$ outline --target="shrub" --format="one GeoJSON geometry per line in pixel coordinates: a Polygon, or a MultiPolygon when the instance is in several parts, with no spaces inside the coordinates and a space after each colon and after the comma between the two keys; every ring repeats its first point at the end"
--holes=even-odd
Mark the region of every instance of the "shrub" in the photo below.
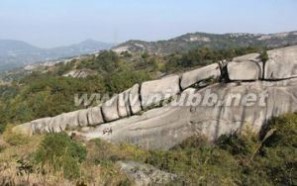
{"type": "Polygon", "coordinates": [[[268,54],[266,50],[262,51],[264,52],[261,52],[260,56],[260,60],[265,63],[269,60],[269,58],[268,54]]]}
{"type": "Polygon", "coordinates": [[[59,134],[49,134],[45,136],[38,149],[35,155],[35,160],[37,163],[41,163],[42,166],[46,165],[50,167],[55,171],[63,171],[65,178],[71,179],[75,178],[79,176],[79,163],[85,160],[87,153],[85,147],[78,143],[73,141],[64,132],[59,134]]]}
{"type": "Polygon", "coordinates": [[[3,134],[3,137],[4,141],[13,146],[16,146],[26,144],[29,140],[30,139],[26,136],[22,134],[18,133],[16,133],[12,131],[13,125],[7,125],[5,130],[3,134]]]}

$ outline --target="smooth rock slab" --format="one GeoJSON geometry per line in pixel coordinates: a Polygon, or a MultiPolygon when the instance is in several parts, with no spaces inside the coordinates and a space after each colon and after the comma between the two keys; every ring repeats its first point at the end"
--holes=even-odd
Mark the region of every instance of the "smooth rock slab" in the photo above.
{"type": "Polygon", "coordinates": [[[132,114],[136,114],[140,112],[142,110],[141,106],[140,97],[140,86],[139,84],[135,84],[131,89],[129,95],[129,102],[132,114]]]}
{"type": "Polygon", "coordinates": [[[297,79],[292,79],[278,82],[260,82],[262,81],[224,84],[217,84],[198,91],[187,91],[187,93],[194,92],[194,95],[205,95],[209,90],[219,95],[219,99],[226,103],[229,96],[235,94],[246,95],[251,94],[256,95],[257,100],[256,104],[247,106],[242,104],[238,105],[225,105],[203,106],[199,104],[196,106],[188,106],[166,107],[158,108],[147,111],[141,115],[123,119],[107,124],[102,125],[80,134],[89,140],[95,138],[100,138],[115,143],[129,143],[134,144],[146,149],[169,149],[179,144],[186,139],[194,135],[201,135],[205,136],[211,141],[218,139],[222,135],[227,134],[231,134],[235,132],[239,133],[246,129],[248,129],[258,133],[266,122],[273,117],[279,116],[286,113],[297,112],[297,79]],[[112,128],[113,132],[109,135],[103,135],[102,131],[107,128],[112,128]],[[260,97],[264,95],[264,104],[260,104],[260,97]],[[266,93],[269,96],[265,97],[266,93]]]}
{"type": "Polygon", "coordinates": [[[217,79],[221,76],[221,72],[220,68],[218,64],[213,64],[197,69],[187,72],[186,72],[182,75],[181,80],[180,87],[181,85],[182,90],[184,90],[189,87],[199,82],[212,78],[217,79]]]}
{"type": "Polygon", "coordinates": [[[89,125],[88,116],[88,111],[87,109],[83,109],[75,112],[78,112],[78,121],[79,127],[85,127],[89,125]]]}
{"type": "Polygon", "coordinates": [[[264,78],[268,80],[278,80],[290,78],[295,77],[297,77],[297,46],[293,46],[289,47],[267,51],[269,59],[265,64],[265,74],[264,78]]]}
{"type": "Polygon", "coordinates": [[[118,96],[114,96],[114,97],[107,101],[102,105],[102,111],[103,117],[105,122],[108,122],[116,120],[120,118],[118,111],[118,96]]]}
{"type": "Polygon", "coordinates": [[[87,109],[88,125],[93,126],[94,126],[104,123],[103,116],[102,117],[101,107],[97,106],[98,107],[94,107],[87,109]]]}
{"type": "Polygon", "coordinates": [[[228,75],[230,80],[233,81],[245,81],[258,80],[262,78],[263,76],[263,64],[260,60],[259,58],[260,54],[254,53],[256,54],[251,54],[239,57],[233,59],[233,61],[228,63],[227,66],[228,75]]]}
{"type": "Polygon", "coordinates": [[[169,98],[179,93],[180,92],[179,81],[179,76],[175,75],[167,77],[166,77],[162,79],[145,82],[141,85],[141,104],[143,108],[146,108],[151,106],[155,104],[159,104],[162,100],[170,99],[169,98]]]}
{"type": "Polygon", "coordinates": [[[129,97],[131,89],[129,89],[123,92],[124,93],[119,94],[118,101],[118,111],[119,115],[121,118],[130,116],[131,114],[130,104],[129,101],[129,97]]]}
{"type": "Polygon", "coordinates": [[[50,129],[48,128],[49,124],[49,123],[51,120],[51,118],[41,118],[43,119],[38,119],[30,122],[31,124],[31,128],[32,128],[31,130],[38,134],[45,133],[49,132],[50,129]]]}
{"type": "Polygon", "coordinates": [[[49,126],[48,125],[49,131],[47,132],[54,132],[56,133],[61,132],[67,130],[71,130],[78,129],[80,125],[79,126],[78,116],[80,111],[73,111],[75,112],[65,113],[64,113],[60,115],[56,116],[50,119],[49,126]]]}

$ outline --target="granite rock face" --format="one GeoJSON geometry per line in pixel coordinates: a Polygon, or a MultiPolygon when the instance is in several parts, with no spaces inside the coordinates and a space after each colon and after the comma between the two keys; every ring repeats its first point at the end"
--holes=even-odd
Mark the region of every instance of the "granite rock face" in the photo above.
{"type": "Polygon", "coordinates": [[[215,64],[187,72],[181,75],[174,75],[159,79],[138,84],[114,97],[101,105],[95,107],[62,114],[54,117],[35,120],[15,127],[14,130],[29,135],[40,133],[60,132],[64,131],[79,133],[87,139],[100,138],[116,143],[121,143],[125,142],[135,144],[147,149],[168,149],[180,143],[184,140],[194,135],[205,135],[211,142],[222,135],[241,131],[249,128],[258,133],[270,118],[283,114],[297,111],[297,45],[268,51],[269,60],[263,63],[260,59],[260,55],[256,53],[238,57],[223,65],[215,64]],[[228,82],[220,82],[204,87],[188,88],[210,79],[225,79],[227,75],[228,82]],[[107,134],[102,132],[112,128],[112,133],[107,134]],[[161,108],[154,108],[161,105],[161,108]],[[167,101],[161,104],[163,100],[167,101]]]}
{"type": "Polygon", "coordinates": [[[122,118],[127,117],[131,115],[130,103],[129,100],[130,91],[132,90],[128,89],[129,90],[125,91],[124,92],[119,94],[118,99],[118,112],[120,117],[122,118]]]}
{"type": "Polygon", "coordinates": [[[132,114],[136,114],[140,112],[142,110],[140,98],[140,90],[141,88],[139,84],[135,84],[131,89],[129,95],[129,102],[131,109],[132,114]]]}
{"type": "Polygon", "coordinates": [[[233,81],[245,81],[258,80],[262,78],[263,76],[263,64],[260,60],[259,58],[260,54],[250,54],[248,55],[243,56],[236,58],[234,58],[231,63],[230,61],[227,65],[228,75],[230,80],[233,81]]]}
{"type": "Polygon", "coordinates": [[[157,104],[163,100],[165,100],[179,93],[180,92],[179,81],[179,76],[175,75],[167,77],[166,77],[162,79],[145,82],[142,84],[141,89],[141,100],[142,108],[146,108],[155,104],[157,104]]]}
{"type": "Polygon", "coordinates": [[[118,111],[118,96],[116,96],[112,98],[106,102],[102,105],[102,112],[104,120],[104,121],[108,122],[116,120],[120,118],[118,111]]]}
{"type": "Polygon", "coordinates": [[[97,106],[98,107],[89,108],[87,111],[87,113],[88,125],[93,126],[94,126],[104,123],[103,117],[102,114],[101,107],[97,106]]]}
{"type": "Polygon", "coordinates": [[[293,46],[289,47],[267,51],[269,59],[265,64],[265,76],[264,76],[266,80],[278,80],[290,78],[295,77],[297,77],[297,46],[293,46]]]}
{"type": "Polygon", "coordinates": [[[221,76],[221,72],[220,67],[218,64],[213,64],[197,69],[187,72],[182,75],[180,85],[183,90],[184,90],[189,87],[204,80],[207,80],[211,78],[216,79],[217,79],[221,76]]]}
{"type": "Polygon", "coordinates": [[[290,112],[297,112],[297,80],[288,80],[280,82],[247,82],[240,85],[236,83],[231,83],[224,86],[217,84],[201,90],[190,89],[182,94],[189,95],[201,95],[205,97],[210,94],[216,94],[221,102],[217,105],[203,104],[184,106],[171,106],[153,109],[139,116],[134,116],[99,126],[87,132],[81,134],[89,140],[95,138],[99,138],[116,143],[132,143],[146,149],[168,149],[180,143],[186,139],[194,135],[205,135],[211,142],[224,134],[230,134],[234,132],[240,132],[245,129],[251,129],[258,134],[261,128],[271,117],[276,116],[290,112]],[[102,130],[111,127],[114,132],[110,135],[103,135],[102,130]],[[247,100],[251,100],[252,95],[256,95],[256,104],[252,105],[249,102],[243,103],[247,100]],[[238,93],[241,97],[239,104],[231,100],[232,96],[237,97],[238,93]],[[234,102],[230,106],[229,102],[234,102]]]}

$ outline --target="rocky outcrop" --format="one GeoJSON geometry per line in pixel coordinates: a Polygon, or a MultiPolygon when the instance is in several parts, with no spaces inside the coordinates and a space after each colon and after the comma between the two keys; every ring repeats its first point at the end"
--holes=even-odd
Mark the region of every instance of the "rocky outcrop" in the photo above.
{"type": "Polygon", "coordinates": [[[189,89],[175,99],[176,102],[184,100],[190,103],[183,106],[170,105],[163,107],[150,110],[142,115],[134,116],[107,124],[102,125],[80,134],[89,140],[95,138],[100,138],[115,143],[121,143],[123,142],[135,144],[146,149],[168,149],[194,135],[204,135],[211,141],[216,139],[223,134],[230,134],[234,132],[240,132],[245,129],[250,129],[257,133],[261,130],[262,126],[273,116],[278,116],[285,113],[297,111],[297,79],[278,82],[246,82],[239,85],[236,83],[231,83],[224,85],[216,84],[201,90],[189,89]],[[102,134],[103,129],[112,127],[113,133],[109,135],[102,134]],[[218,95],[218,101],[213,104],[209,96],[218,95]],[[205,99],[200,102],[195,100],[199,95],[205,99]],[[190,95],[192,98],[178,100],[182,97],[187,97],[190,95]],[[248,103],[254,99],[254,104],[248,103]]]}
{"type": "Polygon", "coordinates": [[[102,112],[104,120],[104,121],[108,122],[116,120],[120,118],[118,111],[118,96],[116,96],[107,101],[102,105],[102,112]]]}
{"type": "Polygon", "coordinates": [[[87,113],[88,125],[93,126],[94,126],[104,123],[104,122],[101,109],[98,105],[98,107],[89,108],[87,111],[87,113]]]}
{"type": "Polygon", "coordinates": [[[131,89],[130,89],[126,91],[123,91],[125,92],[119,94],[118,99],[118,112],[120,117],[122,118],[130,116],[132,113],[130,112],[132,112],[130,108],[129,97],[131,89]]]}
{"type": "Polygon", "coordinates": [[[265,76],[264,76],[266,80],[277,80],[286,79],[294,77],[297,77],[297,46],[291,46],[293,47],[289,47],[268,51],[268,60],[265,64],[265,76]]]}
{"type": "Polygon", "coordinates": [[[236,58],[233,59],[233,61],[228,63],[227,67],[229,78],[232,81],[247,81],[258,80],[262,78],[263,70],[263,64],[260,60],[259,58],[260,54],[254,53],[256,54],[251,54],[236,58]]]}
{"type": "Polygon", "coordinates": [[[141,89],[141,100],[142,108],[146,108],[155,104],[157,104],[164,100],[168,99],[173,96],[179,93],[180,92],[179,77],[180,76],[175,75],[173,76],[167,77],[162,79],[145,82],[142,84],[141,89]]]}
{"type": "Polygon", "coordinates": [[[262,62],[259,54],[251,54],[235,58],[225,65],[219,64],[214,64],[185,73],[180,76],[176,75],[170,76],[157,80],[150,81],[138,84],[114,97],[102,105],[92,108],[62,114],[56,117],[40,119],[15,127],[14,130],[29,134],[68,131],[75,131],[83,127],[85,131],[80,134],[88,139],[101,138],[116,143],[129,142],[149,149],[154,148],[168,149],[195,134],[207,136],[210,141],[217,139],[220,135],[235,132],[240,132],[247,127],[258,132],[271,117],[290,112],[296,112],[297,100],[296,102],[297,82],[297,46],[279,49],[268,51],[268,61],[262,62]],[[216,83],[202,88],[193,85],[210,79],[228,79],[228,82],[211,81],[216,83]],[[154,108],[165,100],[168,105],[160,108],[154,108]],[[111,129],[112,133],[105,134],[106,128],[111,129]],[[217,100],[213,106],[213,100],[217,100]]]}
{"type": "Polygon", "coordinates": [[[133,181],[133,185],[138,186],[161,185],[165,185],[177,179],[177,175],[162,171],[156,168],[151,165],[139,163],[131,161],[125,161],[127,162],[120,161],[116,163],[120,168],[121,171],[126,174],[128,178],[132,181],[133,181]]]}
{"type": "Polygon", "coordinates": [[[184,73],[181,77],[181,81],[180,85],[183,90],[184,90],[189,87],[204,80],[207,80],[212,78],[215,79],[219,79],[221,75],[221,72],[219,64],[213,64],[197,69],[184,73]]]}
{"type": "Polygon", "coordinates": [[[140,112],[142,110],[141,106],[140,95],[140,86],[139,84],[135,84],[131,89],[130,91],[129,98],[129,102],[132,114],[136,114],[140,112]]]}

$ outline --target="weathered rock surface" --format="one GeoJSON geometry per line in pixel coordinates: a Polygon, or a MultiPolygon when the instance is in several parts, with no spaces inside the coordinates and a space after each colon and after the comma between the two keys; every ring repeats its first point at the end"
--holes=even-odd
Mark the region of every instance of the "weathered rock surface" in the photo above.
{"type": "Polygon", "coordinates": [[[101,107],[97,106],[98,107],[93,107],[88,109],[87,112],[88,125],[93,126],[94,126],[104,123],[103,116],[102,117],[101,107]]]}
{"type": "Polygon", "coordinates": [[[179,81],[179,76],[175,75],[167,77],[166,77],[162,79],[145,82],[142,84],[141,89],[141,103],[143,108],[146,108],[155,104],[159,103],[163,100],[165,100],[179,93],[180,92],[179,81]]]}
{"type": "Polygon", "coordinates": [[[176,180],[177,176],[174,174],[168,173],[160,170],[156,168],[151,165],[139,163],[131,161],[123,162],[124,161],[120,161],[116,164],[120,167],[121,171],[125,173],[130,180],[133,180],[135,186],[139,186],[158,185],[165,185],[170,182],[176,180]]]}
{"type": "Polygon", "coordinates": [[[267,51],[269,59],[265,64],[265,79],[270,80],[277,80],[290,78],[295,77],[297,77],[297,46],[293,46],[289,47],[267,51]]]}
{"type": "Polygon", "coordinates": [[[130,91],[131,91],[129,88],[128,90],[123,92],[124,93],[119,94],[118,101],[118,111],[119,115],[121,118],[126,117],[131,115],[131,112],[129,99],[130,91]]]}
{"type": "MultiPolygon", "coordinates": [[[[78,124],[77,128],[80,127],[85,127],[89,125],[88,118],[88,110],[86,109],[81,109],[83,110],[79,110],[77,116],[78,114],[78,124]]],[[[73,117],[75,117],[74,115],[73,117]]]]}
{"type": "Polygon", "coordinates": [[[135,84],[131,89],[130,91],[129,98],[129,102],[131,109],[132,114],[136,114],[140,112],[142,110],[141,106],[140,95],[140,86],[139,84],[135,84]]]}
{"type": "Polygon", "coordinates": [[[205,135],[211,141],[217,139],[220,135],[240,132],[246,128],[259,132],[264,124],[273,116],[297,111],[297,46],[268,51],[269,60],[262,65],[259,54],[251,54],[235,58],[224,67],[221,73],[218,63],[185,73],[180,78],[176,75],[157,80],[145,82],[141,85],[137,84],[130,89],[116,96],[101,106],[62,114],[51,118],[45,118],[32,121],[14,128],[15,131],[30,135],[37,133],[42,133],[68,131],[74,131],[78,129],[82,129],[80,133],[88,139],[101,138],[116,143],[132,143],[148,149],[168,149],[178,144],[189,137],[196,135],[205,135]],[[204,82],[210,78],[223,78],[228,75],[230,82],[214,84],[202,89],[186,88],[200,82],[204,82]],[[174,106],[165,106],[153,110],[153,105],[158,105],[162,101],[173,97],[174,106]],[[112,128],[112,133],[104,134],[103,130],[112,128]],[[212,100],[220,100],[213,106],[212,100]],[[254,82],[232,82],[246,80],[254,82]],[[142,110],[147,112],[137,116],[142,110]],[[184,90],[180,95],[180,89],[184,90]],[[256,101],[255,105],[250,104],[256,101]]]}
{"type": "Polygon", "coordinates": [[[135,144],[147,149],[168,149],[180,143],[189,137],[196,135],[203,135],[209,138],[211,141],[216,139],[221,135],[236,132],[240,132],[246,128],[250,128],[256,133],[260,131],[262,126],[273,116],[278,116],[285,113],[297,111],[297,80],[293,79],[279,82],[247,82],[240,85],[236,83],[232,83],[222,86],[220,83],[198,91],[193,95],[209,95],[209,91],[218,95],[222,103],[226,102],[226,105],[202,106],[164,107],[150,110],[142,115],[138,116],[134,116],[107,124],[98,126],[88,132],[80,133],[88,139],[99,138],[116,143],[121,143],[125,142],[135,144]],[[227,105],[229,96],[234,94],[247,95],[256,95],[257,103],[253,106],[231,105],[227,105]],[[106,128],[112,127],[113,133],[110,135],[103,135],[102,131],[106,128]],[[268,97],[264,96],[268,94],[268,97]]]}
{"type": "Polygon", "coordinates": [[[221,76],[221,72],[220,68],[218,64],[213,64],[197,69],[187,72],[182,75],[181,80],[180,87],[184,90],[189,87],[204,80],[206,80],[212,78],[217,79],[221,76]]]}
{"type": "Polygon", "coordinates": [[[112,98],[106,102],[102,105],[102,112],[104,120],[104,121],[108,122],[116,120],[120,118],[118,111],[118,96],[116,96],[112,98]]]}
{"type": "Polygon", "coordinates": [[[228,75],[230,80],[233,81],[243,81],[258,80],[262,78],[263,76],[263,64],[260,60],[259,58],[260,54],[254,53],[256,54],[251,54],[239,57],[233,59],[233,61],[228,63],[227,65],[228,75]]]}
{"type": "Polygon", "coordinates": [[[31,126],[35,128],[34,129],[35,133],[41,133],[48,132],[50,130],[49,127],[50,118],[45,118],[41,119],[35,120],[31,122],[31,126]]]}

